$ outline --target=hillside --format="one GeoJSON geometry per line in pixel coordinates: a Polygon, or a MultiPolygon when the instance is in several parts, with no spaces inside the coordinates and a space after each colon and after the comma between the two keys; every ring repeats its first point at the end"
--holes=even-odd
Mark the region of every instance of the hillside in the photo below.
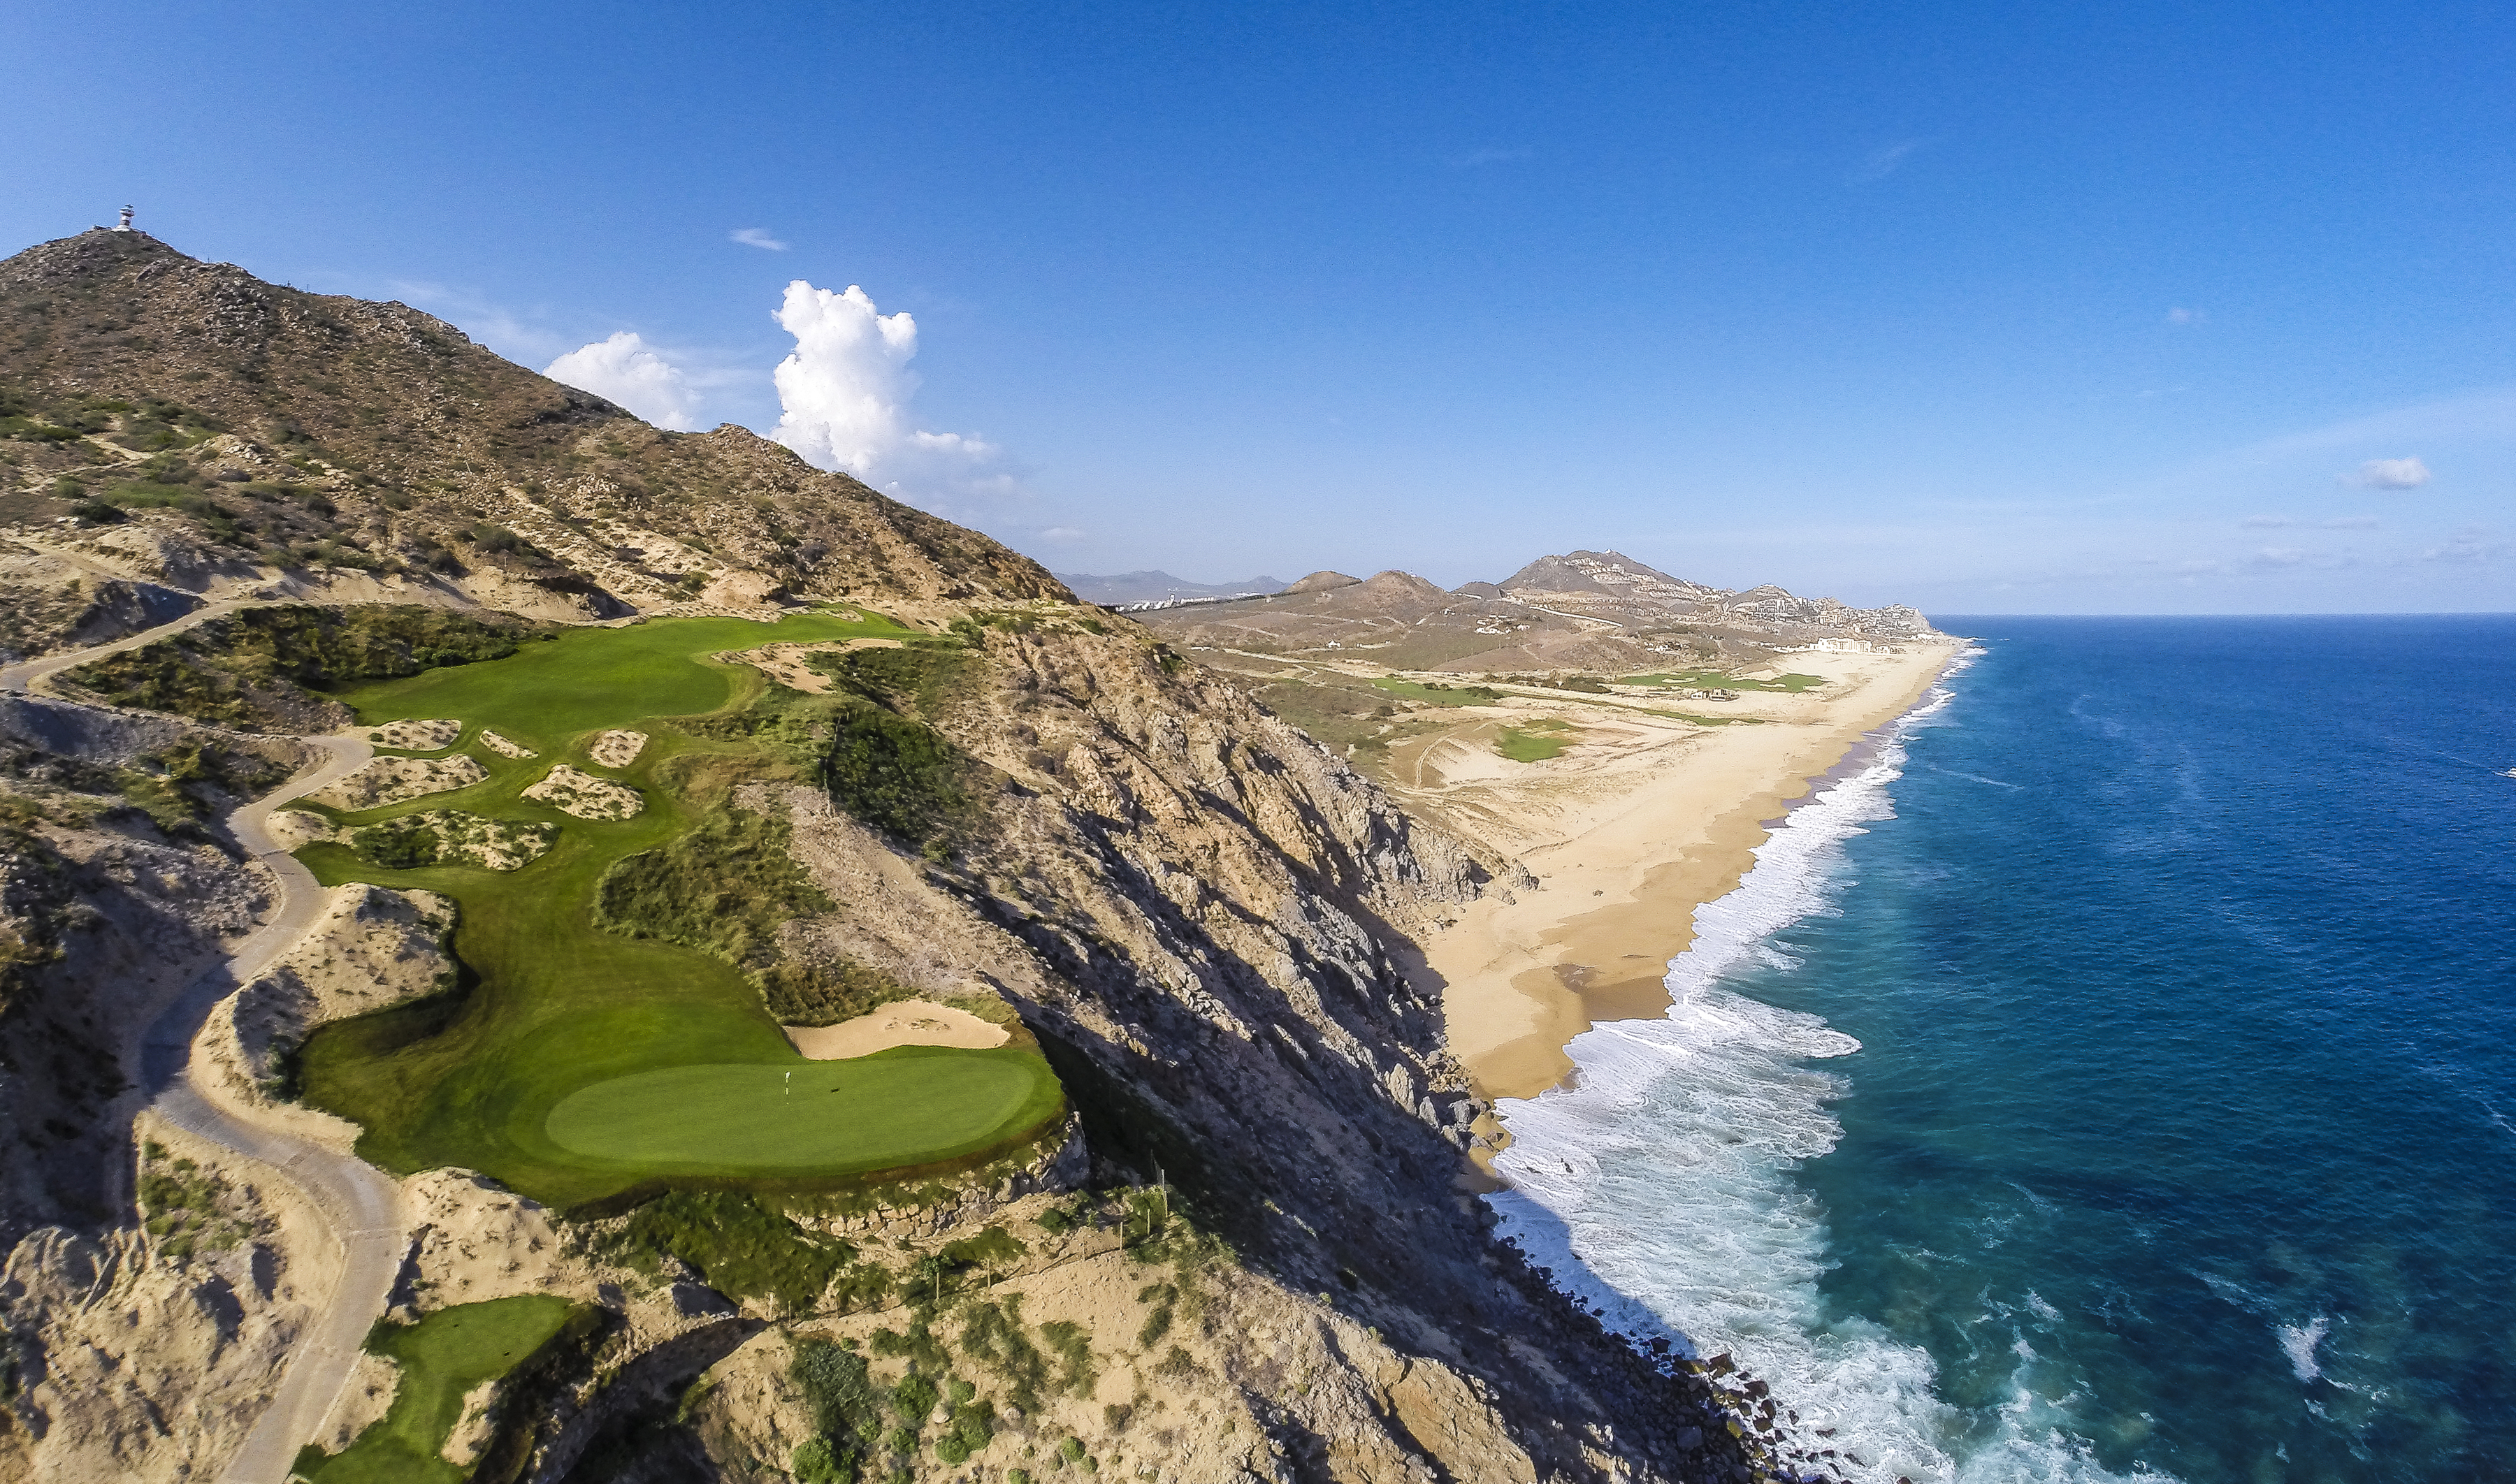
{"type": "MultiPolygon", "coordinates": [[[[1445,1046],[1439,984],[1407,976],[1413,934],[1490,889],[1489,873],[1317,743],[1150,631],[1081,603],[1033,563],[734,429],[671,435],[503,361],[415,310],[283,290],[136,235],[94,231],[0,263],[10,645],[30,656],[199,613],[198,626],[72,668],[3,703],[1,1163],[14,1385],[0,1466],[10,1477],[174,1479],[272,1456],[266,1404],[303,1470],[509,1479],[1043,1477],[1063,1467],[1166,1479],[1710,1479],[1769,1473],[1781,1423],[1728,1370],[1613,1337],[1490,1234],[1467,1156],[1483,1107],[1445,1046]],[[904,1092],[934,1114],[862,1130],[789,1115],[778,1069],[846,1078],[851,1063],[798,1060],[778,1035],[888,1003],[954,1008],[1012,1038],[999,1052],[899,1044],[865,1067],[1036,1060],[1070,1124],[962,1107],[951,1076],[904,1092]],[[354,1305],[363,1251],[245,1144],[398,1180],[386,1326],[354,1305]],[[369,1344],[353,1365],[292,1369],[280,1397],[319,1383],[303,1430],[271,1399],[276,1362],[342,1325],[369,1344]],[[278,914],[305,934],[237,992],[219,967],[278,914]],[[289,811],[234,806],[314,763],[289,811]],[[648,1076],[704,1081],[682,1113],[648,1076]]],[[[1424,605],[1420,583],[1376,580],[1350,601],[1424,605]]]]}

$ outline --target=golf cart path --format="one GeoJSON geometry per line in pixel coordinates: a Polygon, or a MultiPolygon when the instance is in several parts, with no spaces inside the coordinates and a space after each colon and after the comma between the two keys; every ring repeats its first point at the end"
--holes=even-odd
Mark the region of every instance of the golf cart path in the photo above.
{"type": "MultiPolygon", "coordinates": [[[[267,920],[219,965],[204,972],[144,1034],[140,1059],[150,1111],[247,1159],[266,1165],[298,1187],[326,1220],[344,1253],[340,1278],[282,1364],[264,1412],[221,1475],[228,1484],[284,1484],[299,1449],[313,1440],[346,1381],[374,1321],[384,1311],[405,1251],[407,1227],[398,1181],[364,1161],[305,1139],[278,1123],[206,1097],[191,1076],[192,1040],[215,1005],[278,961],[321,918],[326,894],[314,876],[268,835],[268,818],[278,806],[325,787],[370,761],[374,753],[361,734],[289,737],[321,756],[269,796],[236,807],[226,821],[234,839],[273,879],[275,907],[267,920]]],[[[0,668],[0,691],[24,695],[33,683],[65,669],[148,643],[258,600],[239,598],[206,605],[179,619],[115,641],[0,668]]]]}

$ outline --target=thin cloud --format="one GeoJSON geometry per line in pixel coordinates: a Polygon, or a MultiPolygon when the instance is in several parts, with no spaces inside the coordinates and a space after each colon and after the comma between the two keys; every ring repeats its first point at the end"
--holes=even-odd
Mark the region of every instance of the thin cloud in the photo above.
{"type": "Polygon", "coordinates": [[[2400,458],[2368,460],[2352,473],[2340,476],[2343,482],[2369,489],[2395,491],[2411,490],[2426,484],[2432,479],[2432,473],[2418,456],[2409,456],[2400,458]]]}
{"type": "Polygon", "coordinates": [[[2189,325],[2203,322],[2207,317],[2205,311],[2196,309],[2181,307],[2168,309],[2164,317],[2166,323],[2174,325],[2189,325]]]}
{"type": "Polygon", "coordinates": [[[2378,528],[2381,523],[2377,517],[2363,515],[2313,521],[2279,515],[2255,515],[2241,521],[2242,528],[2255,529],[2304,528],[2341,530],[2378,528]]]}
{"type": "Polygon", "coordinates": [[[1860,173],[1861,178],[1866,180],[1881,179],[1898,171],[1912,154],[1922,147],[1926,142],[1918,138],[1891,144],[1873,150],[1865,157],[1860,173]]]}
{"type": "Polygon", "coordinates": [[[2473,525],[2460,528],[2444,544],[2423,550],[2419,559],[2423,561],[2476,563],[2492,561],[2510,555],[2510,543],[2495,538],[2495,533],[2484,527],[2473,525]]]}
{"type": "Polygon", "coordinates": [[[783,252],[789,249],[790,244],[774,236],[763,227],[742,227],[729,233],[729,240],[740,244],[771,251],[783,252]]]}
{"type": "Polygon", "coordinates": [[[432,281],[393,279],[386,284],[395,298],[458,324],[476,341],[510,358],[530,364],[567,349],[568,341],[560,334],[529,322],[513,310],[471,292],[432,281]]]}

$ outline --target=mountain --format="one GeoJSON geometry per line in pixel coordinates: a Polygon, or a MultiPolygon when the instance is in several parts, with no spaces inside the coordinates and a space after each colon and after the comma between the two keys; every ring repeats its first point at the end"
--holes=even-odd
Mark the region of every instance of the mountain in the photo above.
{"type": "Polygon", "coordinates": [[[1204,598],[1272,594],[1287,587],[1281,580],[1261,576],[1236,583],[1208,584],[1192,583],[1156,569],[1109,576],[1064,573],[1053,574],[1082,600],[1109,605],[1154,601],[1170,598],[1204,598]]]}
{"type": "MultiPolygon", "coordinates": [[[[418,1472],[402,1448],[495,1480],[882,1476],[930,1484],[1023,1466],[1196,1479],[1711,1480],[1777,1473],[1776,1423],[1723,1358],[1699,1366],[1614,1336],[1490,1232],[1468,1155],[1491,1126],[1445,1041],[1440,989],[1408,978],[1414,935],[1498,884],[1469,853],[1156,632],[1085,604],[1036,564],[734,428],[671,434],[503,360],[415,309],[283,289],[135,233],[91,231],[0,262],[0,605],[18,662],[0,673],[0,1286],[11,1341],[0,1474],[161,1479],[300,1468],[418,1472]],[[570,1146],[529,1078],[482,1084],[480,1069],[540,1055],[557,1096],[628,1055],[784,1057],[771,1007],[885,1004],[910,994],[985,1021],[1012,1058],[1044,1057],[1069,1113],[1027,1143],[831,1179],[621,1162],[596,1200],[549,1182],[570,1146]],[[681,966],[637,989],[642,1040],[583,1039],[512,966],[549,953],[528,910],[591,955],[542,966],[608,1015],[630,961],[681,966]],[[246,802],[340,772],[374,750],[426,815],[339,784],[266,825],[246,802]],[[391,727],[336,734],[344,691],[396,683],[427,697],[391,727]],[[475,1323],[514,1368],[449,1379],[427,1338],[475,1323]],[[538,749],[463,720],[486,696],[549,734],[538,749]],[[467,1401],[429,1423],[391,1399],[423,1381],[467,1401]],[[812,604],[791,632],[856,636],[765,650],[766,624],[812,604]],[[392,1094],[408,1118],[358,1128],[339,1111],[392,1094]],[[424,1152],[477,1146],[505,1178],[424,1152]],[[507,1100],[486,1118],[456,1083],[507,1100]]],[[[1373,630],[1449,605],[1430,583],[1392,572],[1297,597],[1373,630]]],[[[779,1108],[745,1135],[858,1137],[779,1108]]]]}
{"type": "Polygon", "coordinates": [[[1451,591],[1405,572],[1383,572],[1363,583],[1327,573],[1262,599],[1159,610],[1143,620],[1186,647],[1308,656],[1356,651],[1388,668],[1474,673],[1655,670],[1682,663],[1743,661],[1829,638],[1888,643],[1929,633],[1928,621],[1908,606],[1857,610],[1830,598],[1806,599],[1770,586],[1732,592],[1672,577],[1616,553],[1577,552],[1539,557],[1499,583],[1471,582],[1451,591]]]}

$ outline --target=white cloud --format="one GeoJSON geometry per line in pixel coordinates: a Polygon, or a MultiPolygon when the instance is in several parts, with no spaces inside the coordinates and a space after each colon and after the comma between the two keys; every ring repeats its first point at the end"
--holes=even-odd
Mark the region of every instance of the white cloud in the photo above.
{"type": "Polygon", "coordinates": [[[687,375],[647,346],[636,332],[622,331],[560,356],[544,368],[544,376],[607,398],[659,427],[683,431],[695,430],[698,397],[687,375]]]}
{"type": "Polygon", "coordinates": [[[2168,309],[2164,319],[2168,324],[2185,325],[2202,322],[2207,317],[2203,310],[2189,308],[2177,307],[2168,309]]]}
{"type": "Polygon", "coordinates": [[[2424,561],[2488,562],[2509,555],[2511,549],[2509,543],[2495,539],[2493,531],[2479,525],[2468,525],[2456,531],[2447,543],[2424,550],[2419,558],[2424,561]]]}
{"type": "Polygon", "coordinates": [[[2376,459],[2366,461],[2353,473],[2340,476],[2343,482],[2370,489],[2399,491],[2416,488],[2430,482],[2432,473],[2417,456],[2394,459],[2376,459]]]}
{"type": "Polygon", "coordinates": [[[2305,560],[2309,553],[2302,549],[2284,547],[2267,547],[2260,550],[2253,558],[2257,564],[2275,566],[2293,566],[2305,560]]]}
{"type": "Polygon", "coordinates": [[[1082,539],[1089,533],[1080,528],[1066,526],[1051,526],[1043,529],[1040,533],[1044,539],[1060,542],[1070,542],[1082,539]]]}
{"type": "Polygon", "coordinates": [[[2375,529],[2381,524],[2377,517],[2365,515],[2340,517],[2317,521],[2310,521],[2282,515],[2255,515],[2240,522],[2244,529],[2272,529],[2299,527],[2325,529],[2375,529]]]}
{"type": "Polygon", "coordinates": [[[796,349],[775,369],[774,380],[784,412],[771,436],[819,468],[845,471],[893,494],[935,500],[1011,494],[1016,486],[998,448],[976,436],[916,429],[908,405],[920,381],[906,366],[916,352],[918,328],[907,310],[884,315],[860,286],[852,285],[843,293],[823,290],[800,278],[789,283],[775,318],[797,340],[796,349]]]}
{"type": "Polygon", "coordinates": [[[763,227],[742,227],[729,233],[729,240],[761,249],[780,252],[788,250],[790,244],[774,236],[763,227]]]}

